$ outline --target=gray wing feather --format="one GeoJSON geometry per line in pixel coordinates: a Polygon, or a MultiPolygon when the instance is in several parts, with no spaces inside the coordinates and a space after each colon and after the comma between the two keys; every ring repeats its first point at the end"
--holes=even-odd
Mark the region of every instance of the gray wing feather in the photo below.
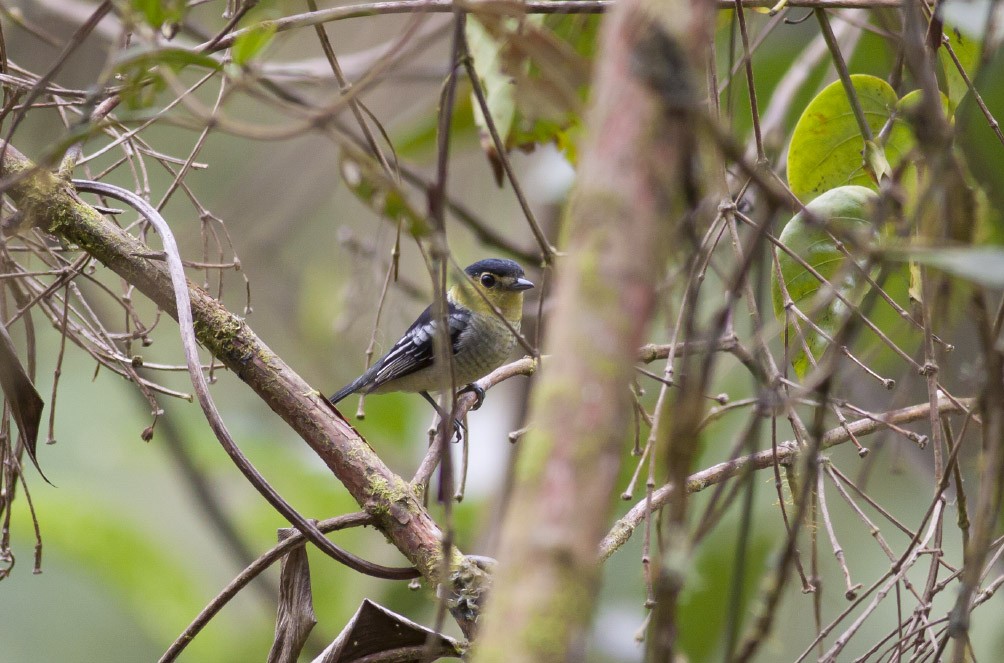
{"type": "MultiPolygon", "coordinates": [[[[390,382],[431,366],[433,362],[434,336],[436,323],[432,318],[432,307],[430,306],[419,316],[387,354],[379,360],[361,376],[337,392],[329,398],[330,402],[336,403],[352,393],[359,392],[368,393],[390,382]]],[[[447,317],[453,354],[457,353],[462,332],[467,328],[471,314],[468,310],[460,309],[450,302],[447,317]]]]}

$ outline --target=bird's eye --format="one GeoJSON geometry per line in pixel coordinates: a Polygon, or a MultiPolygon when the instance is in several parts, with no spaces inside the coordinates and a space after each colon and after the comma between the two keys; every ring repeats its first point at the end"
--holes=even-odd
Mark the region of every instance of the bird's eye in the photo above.
{"type": "Polygon", "coordinates": [[[480,277],[480,281],[483,286],[487,288],[493,287],[496,283],[496,278],[491,274],[486,273],[480,277]]]}

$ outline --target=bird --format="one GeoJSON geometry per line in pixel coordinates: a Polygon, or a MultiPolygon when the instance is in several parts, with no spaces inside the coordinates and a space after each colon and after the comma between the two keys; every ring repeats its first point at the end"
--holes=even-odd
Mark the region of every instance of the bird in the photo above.
{"type": "MultiPolygon", "coordinates": [[[[446,318],[449,334],[455,384],[465,385],[458,393],[472,391],[478,396],[473,409],[478,409],[484,401],[484,391],[475,382],[503,364],[515,347],[522,317],[524,291],[534,287],[519,264],[509,259],[489,258],[473,263],[464,269],[465,278],[451,287],[446,296],[446,318]]],[[[435,336],[438,324],[431,304],[419,316],[387,353],[360,376],[330,396],[328,400],[333,406],[352,393],[377,394],[397,391],[419,393],[428,401],[442,418],[446,416],[429,392],[441,391],[443,383],[442,375],[434,365],[435,336]]],[[[455,420],[454,425],[458,438],[463,427],[461,422],[455,420]]]]}

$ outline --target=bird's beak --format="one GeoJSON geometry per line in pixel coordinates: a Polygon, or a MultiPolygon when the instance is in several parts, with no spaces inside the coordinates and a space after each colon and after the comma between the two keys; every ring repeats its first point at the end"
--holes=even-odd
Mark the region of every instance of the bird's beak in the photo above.
{"type": "Polygon", "coordinates": [[[530,289],[534,287],[534,284],[530,281],[524,278],[519,278],[512,284],[511,289],[513,290],[520,291],[530,289]]]}

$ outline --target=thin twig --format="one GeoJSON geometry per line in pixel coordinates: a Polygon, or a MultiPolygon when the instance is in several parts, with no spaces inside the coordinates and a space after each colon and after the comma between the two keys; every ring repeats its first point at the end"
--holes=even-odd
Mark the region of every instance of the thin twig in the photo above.
{"type": "MultiPolygon", "coordinates": [[[[687,493],[698,492],[708,487],[737,476],[744,472],[748,466],[758,470],[775,466],[775,452],[769,449],[738,458],[733,461],[720,463],[690,475],[686,482],[687,493]]],[[[600,559],[605,560],[628,540],[636,527],[643,521],[646,508],[645,503],[638,503],[616,522],[601,542],[599,549],[600,559]]],[[[866,417],[850,423],[846,429],[842,426],[829,430],[821,438],[820,451],[849,441],[849,431],[860,437],[883,429],[882,423],[866,417]]],[[[918,420],[928,417],[930,406],[926,402],[886,413],[884,420],[899,424],[918,420]]],[[[778,465],[790,465],[803,451],[802,446],[792,441],[778,443],[776,455],[778,465]]],[[[666,504],[674,489],[670,483],[659,488],[654,492],[652,508],[660,508],[666,504]]],[[[963,410],[946,397],[938,401],[938,411],[944,413],[958,413],[963,410]]],[[[974,399],[960,399],[964,408],[972,408],[974,399]]]]}
{"type": "MultiPolygon", "coordinates": [[[[269,567],[295,548],[303,545],[308,541],[301,532],[296,532],[261,555],[229,583],[199,614],[169,647],[161,657],[158,663],[168,663],[176,659],[194,638],[231,599],[240,591],[269,567]]],[[[373,525],[375,520],[368,514],[360,512],[344,515],[318,522],[317,529],[324,533],[354,527],[373,525]]]]}

